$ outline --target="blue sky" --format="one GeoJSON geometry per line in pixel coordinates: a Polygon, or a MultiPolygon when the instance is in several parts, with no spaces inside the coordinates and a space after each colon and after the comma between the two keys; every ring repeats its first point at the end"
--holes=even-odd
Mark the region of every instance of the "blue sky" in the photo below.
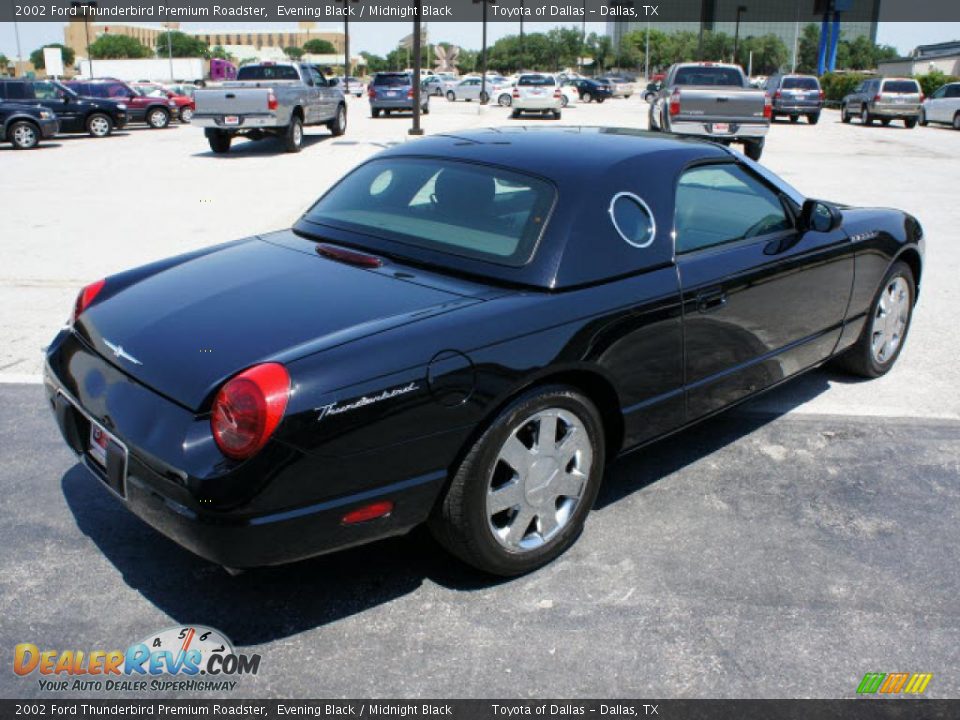
{"type": "MultiPolygon", "coordinates": [[[[903,55],[917,45],[960,39],[960,22],[937,23],[879,23],[878,42],[895,46],[903,55]]],[[[383,55],[391,49],[400,38],[410,32],[410,23],[356,23],[351,26],[351,54],[364,50],[383,55]]],[[[428,23],[431,40],[437,41],[444,40],[469,48],[479,48],[481,41],[481,29],[479,23],[428,23]]],[[[33,50],[48,42],[62,42],[63,36],[61,23],[18,23],[22,51],[25,58],[33,50]]],[[[16,55],[16,43],[13,23],[0,23],[0,51],[12,60],[16,55]]],[[[518,23],[497,22],[488,24],[488,41],[492,42],[501,36],[518,33],[518,23]]],[[[296,29],[296,23],[260,23],[242,24],[238,23],[219,26],[231,30],[274,28],[281,29],[296,29]]],[[[524,25],[527,32],[543,31],[559,25],[570,25],[579,27],[579,23],[528,23],[524,25]]],[[[587,32],[604,32],[605,23],[587,23],[587,32]]],[[[184,23],[183,27],[196,29],[212,27],[204,23],[184,23]]]]}

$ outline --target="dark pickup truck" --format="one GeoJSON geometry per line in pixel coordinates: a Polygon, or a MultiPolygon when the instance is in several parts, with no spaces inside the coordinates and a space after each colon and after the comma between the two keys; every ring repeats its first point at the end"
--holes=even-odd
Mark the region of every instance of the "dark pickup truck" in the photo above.
{"type": "Polygon", "coordinates": [[[40,105],[50,110],[57,116],[60,133],[87,133],[93,137],[105,137],[111,134],[113,130],[122,128],[127,123],[127,109],[125,104],[107,99],[83,97],[73,90],[58,82],[49,80],[6,79],[0,81],[0,98],[16,102],[40,105]]]}
{"type": "Polygon", "coordinates": [[[675,134],[700,136],[723,144],[742,143],[747,157],[759,161],[770,125],[772,108],[770,100],[763,91],[750,88],[743,70],[736,65],[701,62],[697,63],[681,63],[671,66],[658,93],[652,98],[649,113],[649,128],[675,134]]]}

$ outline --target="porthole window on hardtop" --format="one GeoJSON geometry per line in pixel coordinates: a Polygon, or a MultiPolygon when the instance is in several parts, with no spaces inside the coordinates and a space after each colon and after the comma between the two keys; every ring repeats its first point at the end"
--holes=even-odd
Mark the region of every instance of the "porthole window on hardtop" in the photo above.
{"type": "Polygon", "coordinates": [[[609,209],[610,216],[616,230],[623,240],[633,247],[642,248],[648,247],[653,241],[655,234],[655,223],[649,208],[644,201],[634,194],[626,192],[620,192],[613,197],[609,209]]]}

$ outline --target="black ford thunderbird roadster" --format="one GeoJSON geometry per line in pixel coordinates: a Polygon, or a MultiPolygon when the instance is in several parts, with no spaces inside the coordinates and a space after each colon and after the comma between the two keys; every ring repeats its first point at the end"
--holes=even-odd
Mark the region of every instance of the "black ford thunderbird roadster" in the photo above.
{"type": "Polygon", "coordinates": [[[144,521],[192,551],[231,569],[282,563],[402,533],[426,521],[442,545],[467,562],[493,574],[517,575],[547,563],[573,544],[595,499],[606,465],[617,456],[713,414],[834,358],[857,374],[874,378],[890,370],[903,346],[919,288],[924,241],[918,220],[898,210],[842,207],[803,196],[761,166],[719,145],[633,131],[563,128],[536,131],[518,128],[435,136],[384,151],[347,174],[289,229],[205,249],[108,277],[81,290],[71,319],[46,352],[45,380],[49,401],[66,441],[96,478],[144,521]]]}

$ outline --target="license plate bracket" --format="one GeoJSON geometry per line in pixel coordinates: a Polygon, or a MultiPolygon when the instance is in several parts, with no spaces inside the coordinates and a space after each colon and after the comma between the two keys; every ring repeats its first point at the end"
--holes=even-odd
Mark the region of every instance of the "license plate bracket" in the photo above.
{"type": "Polygon", "coordinates": [[[101,480],[114,492],[121,497],[125,497],[125,485],[128,462],[128,449],[110,433],[94,421],[90,419],[90,429],[86,454],[101,480]]]}
{"type": "Polygon", "coordinates": [[[712,132],[715,134],[730,134],[730,123],[712,123],[712,132]]]}
{"type": "Polygon", "coordinates": [[[240,120],[239,116],[231,115],[227,115],[229,116],[224,116],[224,125],[231,126],[236,126],[240,124],[240,120]]]}

